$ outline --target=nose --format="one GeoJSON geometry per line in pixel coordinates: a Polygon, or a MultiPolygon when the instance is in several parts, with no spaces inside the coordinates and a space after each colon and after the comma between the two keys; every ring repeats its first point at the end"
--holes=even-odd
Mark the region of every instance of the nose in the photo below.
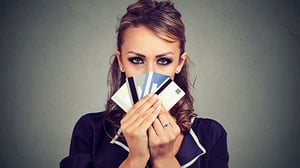
{"type": "Polygon", "coordinates": [[[145,70],[146,72],[151,71],[155,72],[155,63],[148,63],[145,70]]]}

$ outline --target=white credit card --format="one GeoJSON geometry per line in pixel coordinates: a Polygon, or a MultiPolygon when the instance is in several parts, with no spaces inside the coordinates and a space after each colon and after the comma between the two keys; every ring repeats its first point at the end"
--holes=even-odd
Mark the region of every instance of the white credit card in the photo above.
{"type": "Polygon", "coordinates": [[[133,103],[131,96],[130,90],[128,89],[128,85],[126,81],[119,89],[111,98],[116,104],[126,112],[128,112],[131,107],[132,107],[133,103]]]}
{"type": "Polygon", "coordinates": [[[164,86],[163,84],[160,88],[158,88],[156,92],[158,95],[158,96],[162,102],[164,106],[167,110],[170,110],[185,94],[185,93],[174,81],[170,80],[170,81],[171,82],[167,81],[164,86]],[[157,92],[160,91],[159,93],[157,92]]]}

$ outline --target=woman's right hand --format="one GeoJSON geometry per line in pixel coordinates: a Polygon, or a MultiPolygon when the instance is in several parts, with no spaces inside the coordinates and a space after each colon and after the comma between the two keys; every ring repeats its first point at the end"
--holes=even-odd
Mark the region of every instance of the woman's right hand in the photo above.
{"type": "Polygon", "coordinates": [[[159,114],[161,109],[161,102],[156,94],[149,94],[137,102],[127,113],[121,121],[121,129],[129,148],[129,153],[127,159],[122,163],[120,167],[145,167],[150,157],[150,153],[148,145],[148,140],[147,131],[159,114]]]}

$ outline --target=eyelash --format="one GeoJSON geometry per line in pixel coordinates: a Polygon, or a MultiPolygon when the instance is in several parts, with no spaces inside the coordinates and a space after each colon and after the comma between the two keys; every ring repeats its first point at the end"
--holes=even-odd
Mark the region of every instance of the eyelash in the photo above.
{"type": "MultiPolygon", "coordinates": [[[[168,58],[160,58],[157,60],[157,64],[162,65],[167,65],[173,62],[172,61],[172,60],[168,58]]],[[[143,64],[144,62],[145,61],[141,58],[139,57],[133,57],[128,59],[131,63],[136,64],[143,64]]]]}
{"type": "Polygon", "coordinates": [[[144,63],[143,59],[139,57],[133,57],[128,59],[131,63],[136,64],[140,64],[144,63]]]}
{"type": "Polygon", "coordinates": [[[158,59],[157,63],[161,65],[167,65],[173,62],[172,61],[172,60],[168,58],[161,58],[159,59],[158,59]]]}

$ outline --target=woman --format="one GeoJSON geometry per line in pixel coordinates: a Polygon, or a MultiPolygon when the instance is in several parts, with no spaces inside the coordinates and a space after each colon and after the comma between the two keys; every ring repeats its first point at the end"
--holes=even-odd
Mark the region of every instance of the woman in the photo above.
{"type": "Polygon", "coordinates": [[[72,137],[69,156],[62,160],[60,166],[68,168],[103,167],[113,168],[118,167],[138,167],[172,167],[223,168],[228,167],[228,154],[227,150],[226,133],[222,126],[213,120],[198,118],[193,108],[193,99],[189,90],[188,67],[188,58],[185,48],[185,39],[184,26],[181,20],[181,15],[169,1],[161,2],[149,0],[141,0],[128,6],[127,12],[121,19],[117,29],[117,45],[111,66],[108,78],[110,89],[105,112],[87,114],[80,118],[74,129],[72,137]],[[168,75],[185,92],[185,96],[174,106],[168,112],[156,94],[149,94],[138,101],[129,111],[125,112],[111,100],[111,96],[118,90],[128,77],[143,74],[150,71],[168,75]],[[117,139],[113,137],[119,130],[123,132],[117,139]]]}

